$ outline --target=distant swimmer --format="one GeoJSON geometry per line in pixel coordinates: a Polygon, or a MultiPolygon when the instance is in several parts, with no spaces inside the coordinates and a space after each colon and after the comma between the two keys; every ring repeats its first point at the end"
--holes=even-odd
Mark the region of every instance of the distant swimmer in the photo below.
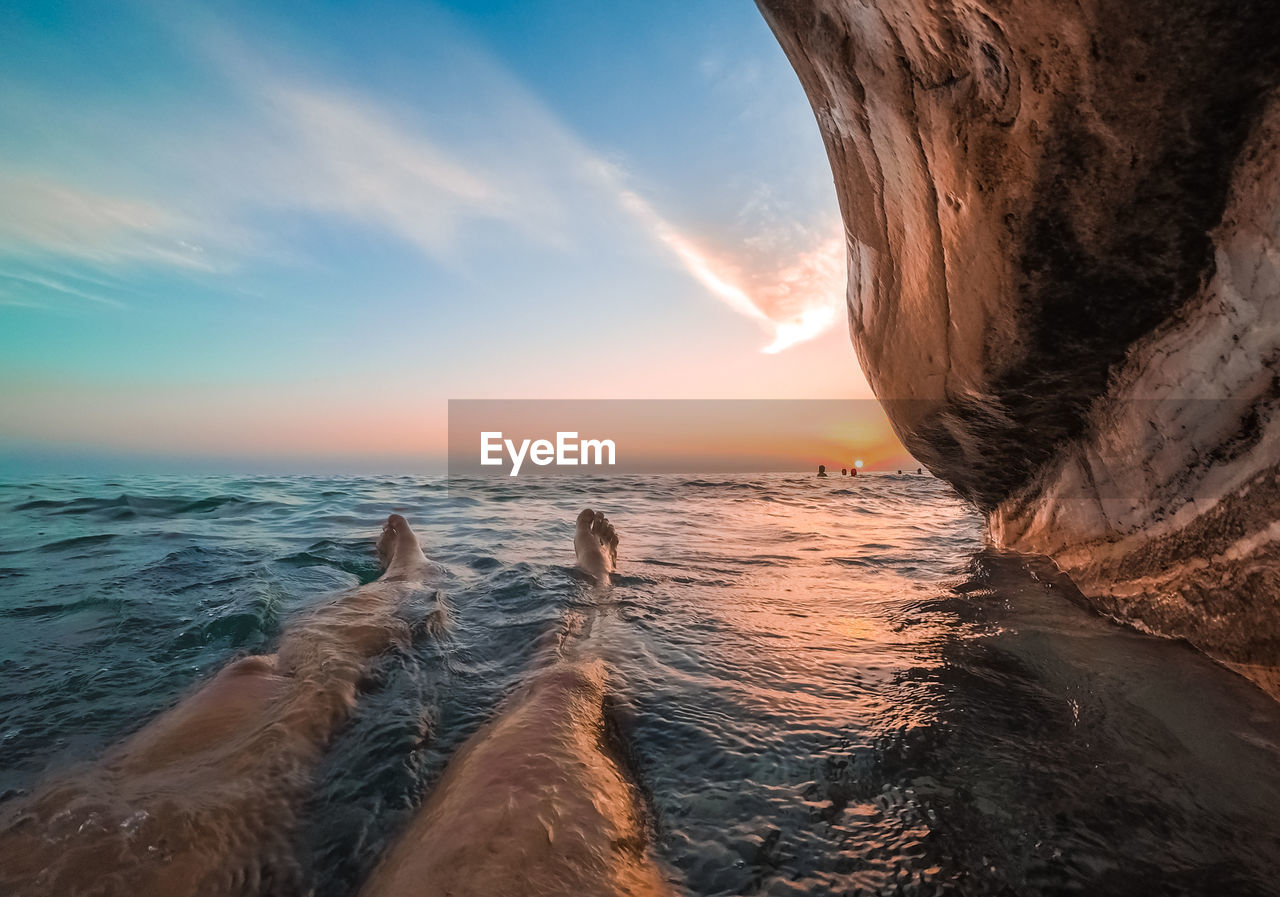
{"type": "Polygon", "coordinates": [[[854,468],[850,470],[850,475],[855,477],[859,474],[856,468],[854,468]]]}
{"type": "Polygon", "coordinates": [[[817,476],[825,478],[827,474],[825,470],[825,465],[819,465],[817,476]]]}
{"type": "Polygon", "coordinates": [[[900,475],[903,473],[902,469],[898,469],[897,474],[900,475]]]}
{"type": "Polygon", "coordinates": [[[923,473],[922,468],[917,468],[917,475],[921,475],[923,473]]]}
{"type": "Polygon", "coordinates": [[[847,475],[847,469],[842,467],[841,472],[842,477],[847,475]]]}

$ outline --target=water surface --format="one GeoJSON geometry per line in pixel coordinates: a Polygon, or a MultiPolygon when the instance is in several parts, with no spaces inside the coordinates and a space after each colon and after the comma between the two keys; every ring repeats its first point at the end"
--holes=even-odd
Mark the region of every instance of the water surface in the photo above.
{"type": "Polygon", "coordinates": [[[1280,705],[1188,648],[1114,625],[1087,612],[1069,584],[1034,561],[985,550],[981,520],[932,477],[876,476],[852,479],[768,475],[455,482],[420,478],[200,477],[57,478],[0,485],[0,794],[29,790],[41,776],[102,752],[235,656],[268,649],[288,619],[331,593],[378,576],[372,540],[389,510],[409,516],[431,556],[449,569],[449,631],[380,661],[378,678],[326,759],[298,846],[321,897],[350,894],[459,745],[519,682],[540,643],[560,632],[608,660],[615,675],[624,734],[655,820],[657,853],[689,894],[1280,894],[1280,705]],[[573,516],[586,504],[604,509],[620,529],[623,574],[601,602],[571,573],[573,516]]]}

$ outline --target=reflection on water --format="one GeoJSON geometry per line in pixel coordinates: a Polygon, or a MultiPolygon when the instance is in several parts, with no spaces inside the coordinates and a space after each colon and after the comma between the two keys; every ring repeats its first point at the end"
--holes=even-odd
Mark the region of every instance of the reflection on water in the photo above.
{"type": "Polygon", "coordinates": [[[611,664],[632,759],[655,816],[659,853],[692,894],[1004,893],[1280,894],[1280,706],[1184,646],[1116,627],[1082,609],[1070,585],[1033,562],[984,551],[980,521],[931,478],[880,476],[849,480],[771,475],[722,480],[675,476],[455,484],[404,478],[133,478],[114,482],[71,478],[0,487],[0,792],[27,789],[43,773],[100,753],[232,656],[269,647],[286,619],[330,592],[377,576],[373,537],[384,514],[396,509],[415,522],[429,554],[449,567],[450,630],[383,659],[375,682],[326,759],[297,842],[320,896],[349,894],[455,750],[517,683],[541,643],[565,629],[611,664]],[[603,508],[620,529],[623,574],[602,604],[570,574],[573,515],[585,504],[603,508]]]}

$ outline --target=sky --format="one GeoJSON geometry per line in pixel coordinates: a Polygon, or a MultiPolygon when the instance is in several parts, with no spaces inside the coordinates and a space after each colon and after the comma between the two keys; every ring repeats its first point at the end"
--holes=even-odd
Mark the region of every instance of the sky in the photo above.
{"type": "Polygon", "coordinates": [[[0,15],[0,451],[15,456],[264,459],[414,468],[443,454],[448,399],[861,399],[871,396],[847,337],[843,238],[829,167],[808,102],[777,43],[750,0],[664,0],[639,4],[526,0],[521,2],[221,3],[78,1],[4,4],[0,15]]]}

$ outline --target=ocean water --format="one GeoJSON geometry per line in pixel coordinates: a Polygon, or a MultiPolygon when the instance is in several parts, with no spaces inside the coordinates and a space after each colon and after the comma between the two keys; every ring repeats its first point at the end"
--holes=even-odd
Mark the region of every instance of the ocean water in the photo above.
{"type": "Polygon", "coordinates": [[[762,475],[454,482],[421,478],[201,477],[56,478],[0,484],[0,794],[10,800],[36,787],[44,776],[99,755],[236,656],[268,650],[288,621],[331,593],[378,577],[373,542],[388,511],[408,516],[430,557],[448,568],[446,631],[387,656],[321,768],[295,845],[319,897],[351,894],[458,747],[523,679],[539,645],[561,633],[609,663],[627,752],[653,817],[655,853],[688,894],[1280,894],[1280,705],[1183,644],[1149,637],[1094,616],[1068,582],[1042,562],[986,549],[981,519],[930,477],[762,475]],[[599,597],[571,571],[573,518],[584,505],[603,509],[619,528],[622,575],[599,597]]]}

